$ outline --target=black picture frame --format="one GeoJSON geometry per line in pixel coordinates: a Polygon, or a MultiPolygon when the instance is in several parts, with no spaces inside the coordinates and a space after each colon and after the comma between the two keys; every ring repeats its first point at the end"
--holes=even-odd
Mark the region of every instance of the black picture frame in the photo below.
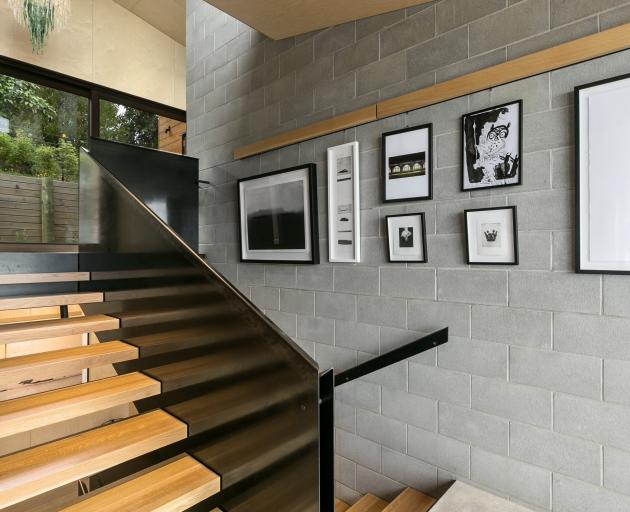
{"type": "Polygon", "coordinates": [[[237,182],[237,190],[239,234],[239,261],[243,262],[273,264],[279,263],[302,264],[318,264],[320,260],[319,235],[319,229],[317,199],[317,175],[316,164],[311,163],[291,167],[270,172],[246,178],[239,179],[237,182]],[[311,254],[309,259],[300,260],[279,258],[275,259],[270,259],[250,258],[244,257],[244,247],[243,216],[247,212],[243,212],[243,207],[241,199],[241,185],[244,183],[262,179],[278,175],[284,174],[307,169],[309,189],[308,194],[308,209],[305,211],[309,216],[311,254]]]}
{"type": "Polygon", "coordinates": [[[427,241],[426,230],[426,221],[425,212],[416,212],[414,213],[398,214],[388,215],[385,217],[387,232],[387,239],[388,261],[390,263],[428,263],[427,241]],[[421,231],[421,240],[423,259],[413,259],[397,260],[392,258],[392,253],[391,249],[392,245],[392,240],[390,230],[390,219],[395,218],[403,218],[406,217],[420,217],[421,231]]]}
{"type": "Polygon", "coordinates": [[[583,268],[581,245],[582,241],[581,227],[582,219],[581,213],[582,193],[583,181],[589,182],[580,178],[584,167],[582,163],[581,155],[583,143],[580,124],[582,115],[580,103],[581,93],[589,89],[616,82],[626,80],[630,80],[630,73],[617,76],[580,85],[574,88],[574,122],[575,144],[574,148],[575,166],[575,245],[574,249],[575,263],[575,273],[582,274],[621,275],[630,275],[630,270],[593,268],[583,268]]]}
{"type": "Polygon", "coordinates": [[[483,190],[522,185],[523,181],[523,99],[520,99],[478,110],[473,112],[467,113],[462,116],[462,132],[461,136],[462,148],[462,162],[461,185],[461,190],[467,192],[477,190],[483,190]],[[466,182],[468,162],[467,159],[467,119],[474,116],[478,116],[486,112],[513,106],[518,105],[519,114],[518,117],[518,133],[519,137],[518,146],[518,170],[517,168],[518,177],[517,181],[513,183],[504,183],[493,185],[473,187],[467,187],[466,182]]]}
{"type": "Polygon", "coordinates": [[[426,200],[431,200],[433,197],[433,126],[431,122],[427,124],[405,128],[388,132],[382,134],[381,154],[382,172],[383,198],[383,202],[387,203],[426,200]],[[394,198],[387,198],[387,191],[388,170],[387,153],[387,138],[405,133],[423,130],[428,130],[428,150],[429,156],[425,160],[426,170],[428,182],[428,195],[410,196],[394,198]]]}
{"type": "Polygon", "coordinates": [[[466,209],[464,212],[464,223],[466,247],[466,261],[468,265],[490,265],[511,266],[515,266],[519,264],[518,224],[517,215],[517,206],[498,206],[500,207],[495,207],[471,209],[466,209]],[[471,237],[469,231],[469,225],[468,221],[469,215],[480,212],[491,211],[497,211],[500,210],[512,210],[512,224],[513,250],[514,258],[510,261],[472,261],[471,258],[471,249],[470,251],[471,237]]]}

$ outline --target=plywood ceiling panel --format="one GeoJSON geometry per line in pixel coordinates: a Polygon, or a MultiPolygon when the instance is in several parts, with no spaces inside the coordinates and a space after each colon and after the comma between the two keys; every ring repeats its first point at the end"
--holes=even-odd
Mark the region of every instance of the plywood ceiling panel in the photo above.
{"type": "Polygon", "coordinates": [[[343,23],[430,2],[434,0],[205,0],[235,18],[273,39],[280,39],[305,33],[343,23]]]}
{"type": "Polygon", "coordinates": [[[154,27],[167,35],[182,45],[186,45],[186,9],[185,0],[113,0],[154,27]]]}

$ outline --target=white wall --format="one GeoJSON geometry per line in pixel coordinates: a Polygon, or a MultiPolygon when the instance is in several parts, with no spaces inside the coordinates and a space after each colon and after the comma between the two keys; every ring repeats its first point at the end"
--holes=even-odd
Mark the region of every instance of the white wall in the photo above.
{"type": "Polygon", "coordinates": [[[72,0],[72,11],[66,26],[52,33],[47,42],[42,55],[33,54],[26,30],[16,22],[7,2],[0,2],[0,54],[19,60],[182,109],[186,109],[185,94],[186,64],[185,47],[111,0],[72,0]]]}

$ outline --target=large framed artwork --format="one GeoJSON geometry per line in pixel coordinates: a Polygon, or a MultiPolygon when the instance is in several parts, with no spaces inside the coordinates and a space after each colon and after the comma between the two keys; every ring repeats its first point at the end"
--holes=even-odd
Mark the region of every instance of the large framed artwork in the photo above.
{"type": "Polygon", "coordinates": [[[427,252],[426,231],[425,216],[424,212],[416,213],[396,215],[391,215],[386,217],[388,244],[388,262],[426,263],[428,261],[427,252]]]}
{"type": "Polygon", "coordinates": [[[328,149],[328,218],[329,258],[330,262],[356,263],[360,261],[360,197],[359,186],[360,182],[359,169],[359,142],[353,142],[328,149]]]}
{"type": "Polygon", "coordinates": [[[513,102],[467,114],[463,116],[463,154],[462,191],[514,185],[520,185],[522,181],[522,100],[513,102]]]}
{"type": "Polygon", "coordinates": [[[239,180],[238,191],[240,229],[241,261],[264,262],[319,263],[316,168],[315,164],[308,164],[239,180]]]}
{"type": "Polygon", "coordinates": [[[518,246],[517,213],[516,205],[506,207],[485,208],[465,210],[466,250],[468,264],[505,265],[518,265],[518,246]]]}
{"type": "Polygon", "coordinates": [[[627,168],[630,157],[630,146],[628,136],[630,129],[630,74],[620,77],[580,86],[575,89],[576,138],[576,271],[586,273],[630,274],[630,173],[627,168]]]}
{"type": "Polygon", "coordinates": [[[432,199],[432,124],[420,126],[384,133],[382,139],[383,176],[384,183],[384,201],[388,202],[432,199]]]}

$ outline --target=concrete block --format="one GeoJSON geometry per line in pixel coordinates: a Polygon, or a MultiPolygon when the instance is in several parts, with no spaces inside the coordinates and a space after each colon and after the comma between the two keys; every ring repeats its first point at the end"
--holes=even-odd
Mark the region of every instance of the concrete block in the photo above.
{"type": "Polygon", "coordinates": [[[362,323],[348,322],[340,320],[335,320],[335,345],[377,355],[379,354],[379,338],[380,336],[379,327],[362,323]]]}
{"type": "Polygon", "coordinates": [[[477,410],[505,418],[542,427],[550,428],[552,419],[552,394],[548,391],[514,384],[499,380],[472,376],[472,407],[477,410]]]}
{"type": "Polygon", "coordinates": [[[390,85],[398,83],[404,80],[406,75],[406,64],[405,53],[403,51],[390,55],[376,62],[366,65],[357,71],[357,95],[360,96],[383,88],[390,85]]]}
{"type": "Polygon", "coordinates": [[[551,22],[551,27],[557,27],[578,19],[624,4],[627,0],[599,0],[595,1],[589,0],[551,0],[550,4],[551,22]]]}
{"type": "Polygon", "coordinates": [[[468,58],[468,27],[463,27],[446,33],[413,47],[407,50],[407,75],[409,78],[424,74],[449,64],[468,58]]]}
{"type": "Polygon", "coordinates": [[[336,434],[335,438],[336,444],[336,453],[363,466],[379,471],[381,466],[381,446],[366,439],[340,429],[336,429],[336,434]]]}
{"type": "Polygon", "coordinates": [[[327,29],[321,32],[314,37],[314,50],[316,59],[331,55],[335,52],[352,44],[355,42],[355,23],[351,22],[335,26],[327,29]]]}
{"type": "Polygon", "coordinates": [[[371,493],[386,500],[391,500],[405,489],[402,484],[382,475],[382,474],[363,467],[359,465],[357,468],[357,488],[361,494],[371,493]]]}
{"type": "Polygon", "coordinates": [[[566,477],[560,474],[553,474],[553,490],[554,510],[561,512],[583,512],[600,510],[607,512],[624,512],[630,509],[630,497],[608,490],[600,486],[588,485],[581,481],[566,477]]]}
{"type": "Polygon", "coordinates": [[[510,422],[510,456],[528,463],[559,473],[598,485],[600,481],[601,449],[599,445],[586,441],[516,422],[510,422]]]}
{"type": "Polygon", "coordinates": [[[439,467],[461,478],[469,478],[469,466],[470,462],[469,447],[467,444],[445,436],[413,427],[414,426],[408,426],[408,455],[425,462],[433,466],[439,467]]]}
{"type": "Polygon", "coordinates": [[[378,34],[372,34],[347,47],[342,49],[335,53],[334,60],[334,73],[335,77],[341,76],[349,72],[366,65],[379,59],[379,39],[378,34]]]}
{"type": "Polygon", "coordinates": [[[380,388],[378,385],[361,380],[354,380],[337,388],[336,392],[336,396],[339,401],[348,405],[378,413],[380,412],[380,388]]]}
{"type": "Polygon", "coordinates": [[[406,453],[406,441],[407,433],[405,424],[371,412],[359,409],[357,412],[357,432],[360,436],[392,449],[401,453],[406,453]]]}
{"type": "Polygon", "coordinates": [[[355,320],[357,316],[356,296],[337,293],[317,292],[315,300],[316,315],[322,317],[343,320],[355,320]]]}
{"type": "Polygon", "coordinates": [[[412,269],[390,268],[382,268],[380,271],[381,295],[393,297],[428,299],[435,299],[435,269],[412,269]]]}
{"type": "Polygon", "coordinates": [[[628,393],[628,384],[630,377],[630,362],[609,359],[603,362],[604,364],[603,376],[604,384],[603,394],[604,400],[621,404],[630,405],[630,393],[628,393]]]}
{"type": "Polygon", "coordinates": [[[409,363],[409,392],[415,394],[429,398],[465,406],[469,406],[471,389],[470,376],[465,374],[425,365],[413,363],[409,363]]]}
{"type": "Polygon", "coordinates": [[[297,268],[293,265],[265,265],[265,285],[267,286],[287,288],[296,288],[296,276],[297,268]]]}
{"type": "Polygon", "coordinates": [[[493,305],[507,305],[508,299],[507,295],[508,291],[507,286],[508,273],[504,271],[478,270],[438,269],[437,278],[437,294],[440,301],[460,302],[493,305]]]}
{"type": "Polygon", "coordinates": [[[607,359],[613,359],[630,360],[630,347],[627,342],[630,337],[630,320],[623,318],[607,317],[591,315],[579,315],[556,313],[554,317],[553,329],[554,335],[554,348],[558,351],[589,355],[607,359]]]}
{"type": "Polygon", "coordinates": [[[437,469],[436,467],[398,452],[384,448],[382,455],[382,473],[386,476],[405,485],[426,493],[434,492],[437,485],[437,469]]]}
{"type": "Polygon", "coordinates": [[[377,295],[379,290],[379,269],[376,267],[352,266],[336,266],[334,274],[335,281],[334,284],[334,290],[337,292],[351,293],[369,295],[377,295]]]}
{"type": "Polygon", "coordinates": [[[381,57],[389,56],[428,40],[432,38],[435,34],[435,13],[434,9],[425,9],[419,13],[407,18],[392,26],[380,31],[381,57]]]}
{"type": "Polygon", "coordinates": [[[320,265],[321,266],[302,266],[297,268],[297,287],[301,289],[320,291],[333,291],[333,267],[320,265]]]}
{"type": "Polygon", "coordinates": [[[406,325],[406,304],[404,300],[380,297],[358,296],[358,320],[361,322],[374,325],[381,325],[393,327],[400,327],[404,328],[406,325]]]}
{"type": "Polygon", "coordinates": [[[437,401],[419,396],[400,390],[394,389],[387,387],[382,387],[382,413],[383,415],[428,431],[436,431],[437,427],[437,401]]]}
{"type": "Polygon", "coordinates": [[[300,315],[313,316],[315,307],[314,306],[315,295],[313,291],[308,291],[285,289],[280,289],[280,310],[289,313],[295,313],[300,315]]]}
{"type": "Polygon", "coordinates": [[[251,301],[261,309],[268,310],[279,310],[279,289],[266,287],[252,287],[251,292],[251,301]]]}
{"type": "Polygon", "coordinates": [[[508,369],[508,346],[499,343],[473,340],[450,336],[448,343],[438,347],[438,367],[493,378],[507,379],[508,369]]]}
{"type": "Polygon", "coordinates": [[[442,302],[411,300],[407,304],[407,310],[408,328],[414,331],[429,333],[441,329],[445,327],[449,327],[449,334],[455,336],[468,337],[470,334],[470,305],[442,302]]]}
{"type": "Polygon", "coordinates": [[[280,76],[282,76],[297,70],[313,62],[314,58],[314,47],[313,40],[308,40],[284,52],[279,55],[279,62],[280,76]]]}

